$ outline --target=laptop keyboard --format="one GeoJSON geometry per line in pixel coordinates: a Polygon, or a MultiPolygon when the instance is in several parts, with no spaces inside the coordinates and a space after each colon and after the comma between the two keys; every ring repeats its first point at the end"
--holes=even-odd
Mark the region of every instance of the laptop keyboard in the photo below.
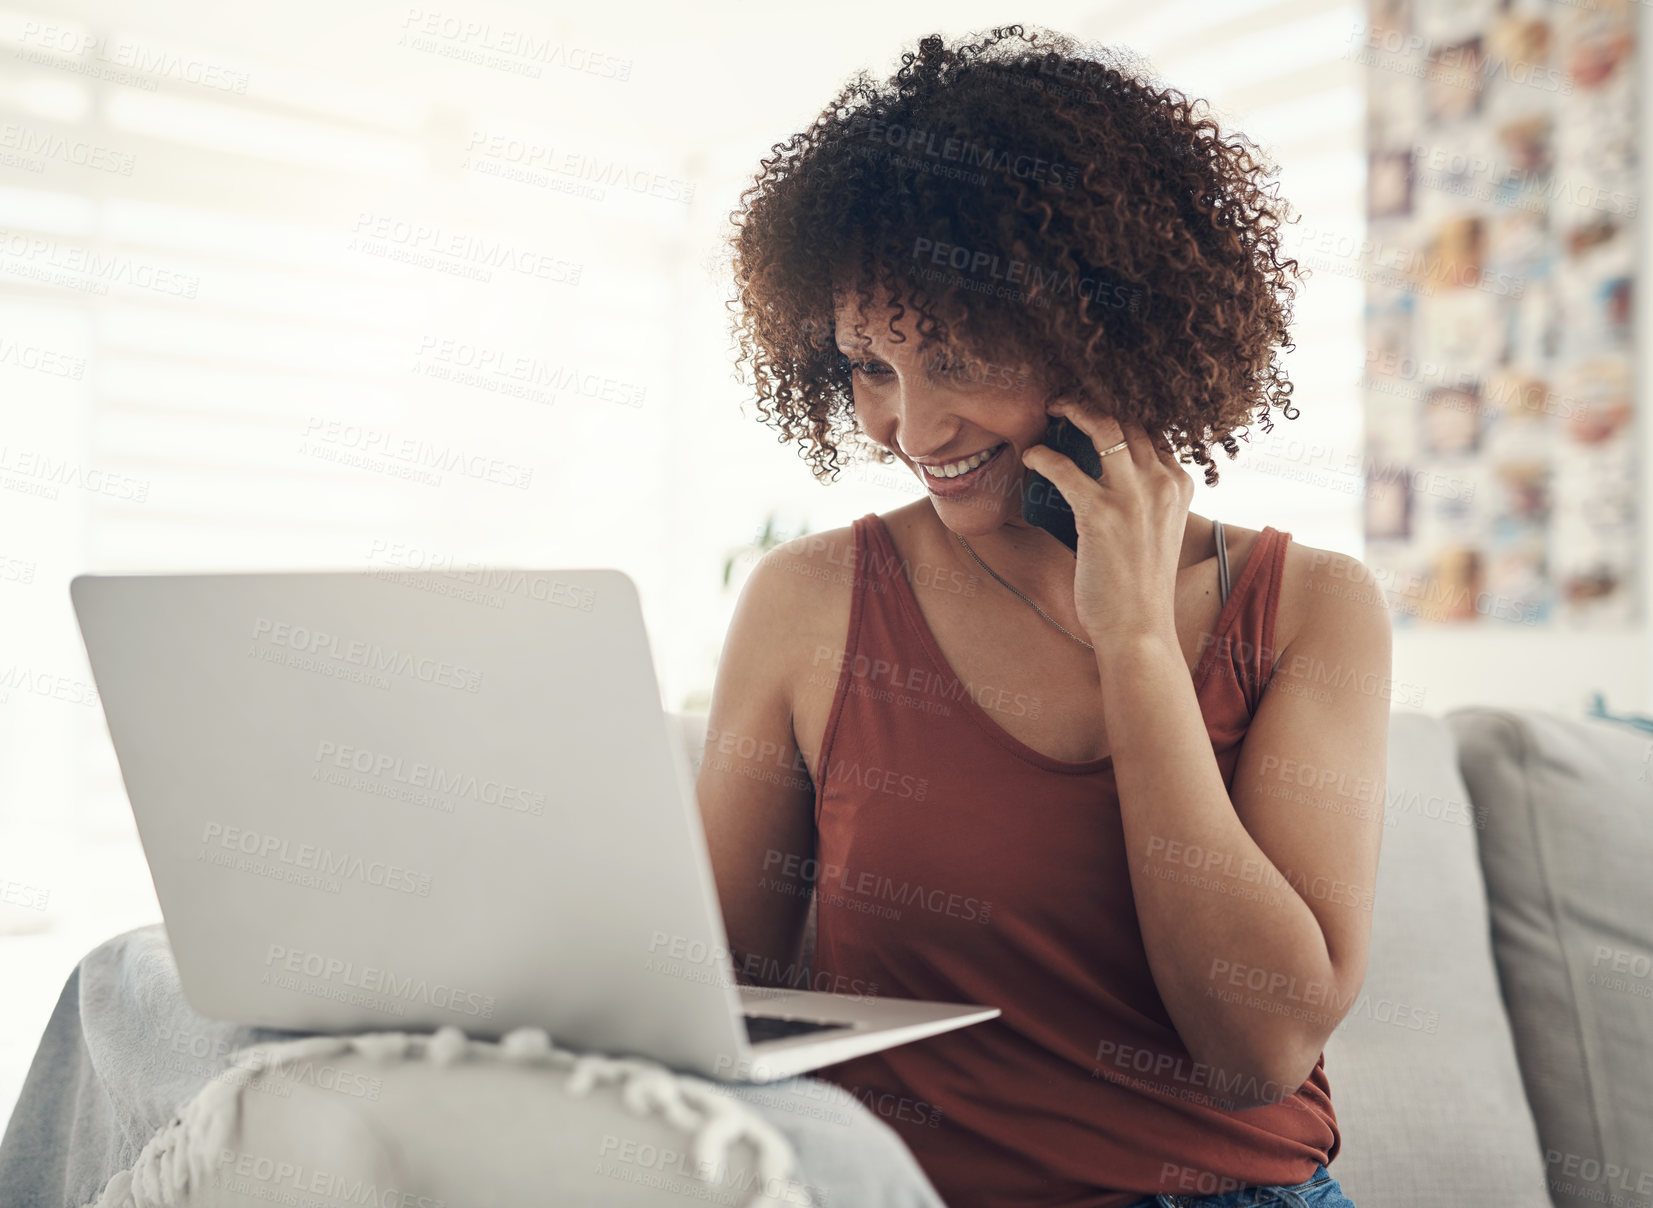
{"type": "Polygon", "coordinates": [[[750,1042],[754,1044],[822,1031],[847,1030],[853,1025],[766,1016],[743,1015],[744,1022],[750,1042]]]}

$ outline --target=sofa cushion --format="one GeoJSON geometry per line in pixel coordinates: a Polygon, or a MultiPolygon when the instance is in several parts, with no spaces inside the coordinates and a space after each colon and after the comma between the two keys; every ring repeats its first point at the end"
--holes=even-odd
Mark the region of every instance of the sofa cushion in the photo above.
{"type": "Polygon", "coordinates": [[[1527,1092],[1542,1140],[1550,1189],[1556,1205],[1653,1205],[1653,783],[1653,738],[1608,723],[1532,709],[1456,709],[1445,716],[1457,737],[1461,771],[1486,824],[1480,836],[1481,861],[1489,892],[1493,945],[1527,1092]]]}
{"type": "Polygon", "coordinates": [[[1499,996],[1469,797],[1455,766],[1452,734],[1439,718],[1404,709],[1390,714],[1384,817],[1367,973],[1361,991],[1325,1047],[1325,1067],[1343,1142],[1330,1168],[1350,1198],[1362,1208],[1486,1205],[1548,1207],[1536,1129],[1524,1098],[1511,1029],[1499,996]]]}

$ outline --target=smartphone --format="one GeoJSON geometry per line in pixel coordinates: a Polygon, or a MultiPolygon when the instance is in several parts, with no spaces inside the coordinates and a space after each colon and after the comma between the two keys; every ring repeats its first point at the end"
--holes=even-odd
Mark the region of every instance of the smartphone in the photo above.
{"type": "MultiPolygon", "coordinates": [[[[1052,482],[1028,466],[1025,471],[1022,510],[1023,520],[1047,530],[1077,555],[1077,532],[1073,511],[1052,482]]],[[[1066,418],[1057,417],[1049,424],[1041,443],[1067,456],[1084,472],[1094,479],[1100,478],[1102,473],[1101,457],[1091,438],[1066,418]]]]}

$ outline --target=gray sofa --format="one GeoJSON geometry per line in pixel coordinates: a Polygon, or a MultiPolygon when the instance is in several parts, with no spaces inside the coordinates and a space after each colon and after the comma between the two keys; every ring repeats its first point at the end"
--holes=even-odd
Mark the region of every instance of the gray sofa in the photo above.
{"type": "Polygon", "coordinates": [[[1385,828],[1373,921],[1373,949],[1362,996],[1326,1047],[1326,1067],[1342,1132],[1342,1149],[1330,1168],[1360,1208],[1442,1205],[1653,1206],[1653,783],[1649,779],[1653,737],[1622,724],[1533,710],[1467,708],[1437,716],[1396,711],[1391,722],[1385,828]]]}
{"type": "MultiPolygon", "coordinates": [[[[1522,710],[1464,709],[1439,717],[1408,711],[1391,715],[1385,819],[1368,973],[1361,994],[1326,1047],[1326,1067],[1343,1142],[1330,1168],[1359,1208],[1653,1206],[1653,737],[1615,723],[1522,710]]],[[[706,1189],[678,1171],[609,1162],[610,1153],[678,1154],[694,1146],[679,1124],[654,1120],[612,1089],[571,1102],[564,1083],[532,1065],[463,1060],[442,1066],[341,1051],[330,1061],[376,1093],[370,1101],[340,1096],[338,1085],[280,1084],[271,1071],[211,1084],[228,1109],[208,1154],[272,1154],[301,1168],[370,1179],[446,1203],[530,1202],[524,1188],[565,1203],[626,1205],[677,1203],[706,1189]]],[[[199,1086],[243,1040],[228,1026],[192,1021],[186,1029],[143,1028],[136,1012],[92,989],[129,986],[132,951],[149,952],[152,979],[177,978],[156,927],[117,937],[90,954],[70,978],[0,1150],[0,1205],[82,1208],[157,1140],[180,1098],[157,1083],[161,1070],[182,1086],[199,1086]],[[125,1050],[151,1072],[114,1080],[86,1043],[125,1026],[141,1033],[125,1050]],[[169,1033],[213,1043],[214,1060],[182,1057],[162,1042],[169,1033]]],[[[929,1204],[921,1179],[880,1177],[908,1158],[883,1123],[868,1116],[855,1144],[887,1151],[846,1153],[848,1114],[863,1110],[848,1095],[826,1107],[800,1083],[795,1102],[768,1103],[762,1089],[739,1096],[768,1115],[808,1172],[861,1170],[865,1185],[835,1200],[876,1208],[929,1204]]],[[[213,1182],[186,1194],[111,1194],[105,1204],[205,1208],[256,1202],[213,1182]]],[[[698,767],[706,718],[677,714],[673,727],[698,767]]],[[[756,1152],[740,1152],[727,1173],[737,1181],[759,1172],[756,1152]]],[[[169,981],[159,1000],[178,1004],[169,981]]]]}

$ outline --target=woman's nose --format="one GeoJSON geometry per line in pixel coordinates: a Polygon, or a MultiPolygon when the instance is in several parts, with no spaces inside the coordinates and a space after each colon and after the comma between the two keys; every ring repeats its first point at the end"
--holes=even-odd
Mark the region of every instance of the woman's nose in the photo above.
{"type": "Polygon", "coordinates": [[[889,441],[911,458],[929,458],[942,450],[952,441],[960,426],[960,421],[950,404],[950,399],[946,391],[926,386],[901,384],[893,392],[890,400],[892,433],[889,441]]]}

